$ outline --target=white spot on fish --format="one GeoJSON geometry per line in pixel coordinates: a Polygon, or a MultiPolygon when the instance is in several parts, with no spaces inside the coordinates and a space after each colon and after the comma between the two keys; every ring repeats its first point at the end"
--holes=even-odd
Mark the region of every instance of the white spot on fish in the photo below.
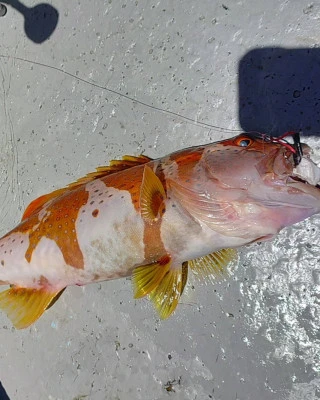
{"type": "Polygon", "coordinates": [[[81,218],[76,220],[76,229],[79,245],[84,257],[85,269],[88,274],[90,271],[95,278],[101,280],[111,276],[117,278],[117,273],[124,275],[129,272],[129,268],[144,261],[144,244],[143,239],[144,225],[139,213],[135,209],[133,205],[130,193],[125,190],[120,190],[110,187],[106,192],[106,185],[99,179],[86,185],[86,189],[89,193],[89,197],[86,205],[82,206],[79,211],[81,218]],[[99,218],[93,218],[92,215],[97,207],[94,201],[98,189],[104,196],[100,196],[104,201],[99,206],[99,218]]]}

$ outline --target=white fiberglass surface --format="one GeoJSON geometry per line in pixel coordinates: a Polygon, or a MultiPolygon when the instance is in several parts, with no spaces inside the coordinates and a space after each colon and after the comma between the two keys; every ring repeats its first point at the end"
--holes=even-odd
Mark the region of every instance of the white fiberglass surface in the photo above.
{"type": "MultiPolygon", "coordinates": [[[[307,133],[304,140],[320,155],[319,120],[319,83],[312,78],[319,60],[317,24],[320,16],[320,5],[304,1],[217,1],[207,0],[155,1],[139,0],[77,1],[53,0],[47,5],[25,0],[24,7],[8,0],[6,16],[0,17],[0,116],[1,120],[0,143],[0,232],[5,235],[20,220],[23,210],[35,198],[67,184],[113,159],[129,154],[159,157],[176,150],[233,136],[243,129],[283,133],[283,129],[302,129],[307,133]]],[[[213,284],[200,283],[191,277],[175,315],[165,321],[160,321],[147,299],[133,300],[131,280],[123,279],[67,289],[56,303],[37,323],[22,331],[15,330],[4,313],[0,313],[0,381],[9,398],[19,400],[33,399],[152,400],[168,399],[195,400],[315,400],[320,398],[320,338],[319,334],[320,296],[320,217],[316,216],[284,230],[272,241],[243,248],[229,278],[213,284]]]]}

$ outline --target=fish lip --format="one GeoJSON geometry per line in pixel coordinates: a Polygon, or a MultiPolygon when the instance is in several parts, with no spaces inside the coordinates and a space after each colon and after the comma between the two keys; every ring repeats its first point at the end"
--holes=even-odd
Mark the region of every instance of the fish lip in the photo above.
{"type": "MultiPolygon", "coordinates": [[[[296,186],[294,185],[301,183],[308,187],[316,188],[320,190],[320,185],[319,183],[315,185],[312,184],[305,180],[300,177],[293,174],[290,174],[286,182],[288,186],[296,186]]],[[[299,186],[300,188],[300,185],[299,186]]]]}
{"type": "MultiPolygon", "coordinates": [[[[301,178],[293,174],[289,175],[289,176],[287,180],[287,184],[298,182],[299,182],[310,185],[306,180],[304,180],[301,178]]],[[[313,186],[312,184],[311,186],[313,186]]]]}

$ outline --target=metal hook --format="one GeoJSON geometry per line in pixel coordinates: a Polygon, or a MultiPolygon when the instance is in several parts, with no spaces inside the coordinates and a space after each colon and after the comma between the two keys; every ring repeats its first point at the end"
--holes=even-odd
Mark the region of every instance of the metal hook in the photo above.
{"type": "Polygon", "coordinates": [[[297,152],[293,154],[293,157],[295,165],[296,166],[300,164],[303,154],[303,152],[300,140],[300,134],[299,132],[295,132],[293,135],[294,145],[296,151],[297,152]]]}

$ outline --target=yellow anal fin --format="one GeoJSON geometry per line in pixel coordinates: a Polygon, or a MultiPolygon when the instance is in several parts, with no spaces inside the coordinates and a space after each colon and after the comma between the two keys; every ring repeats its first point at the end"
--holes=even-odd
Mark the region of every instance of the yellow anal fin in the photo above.
{"type": "Polygon", "coordinates": [[[191,269],[195,275],[197,277],[202,280],[214,278],[215,279],[228,274],[227,266],[237,258],[237,251],[234,249],[222,249],[220,250],[205,256],[200,257],[196,259],[188,261],[188,265],[191,269]]]}
{"type": "Polygon", "coordinates": [[[154,305],[161,319],[165,319],[169,317],[175,310],[177,306],[182,293],[186,282],[186,278],[183,274],[183,268],[181,267],[179,268],[170,268],[165,275],[158,286],[150,293],[150,298],[154,305]]]}
{"type": "Polygon", "coordinates": [[[144,219],[151,221],[149,222],[156,221],[165,211],[165,207],[164,203],[166,196],[164,188],[160,180],[154,172],[147,164],[144,168],[143,178],[141,187],[140,196],[140,202],[141,214],[144,219]]]}
{"type": "Polygon", "coordinates": [[[48,307],[54,303],[56,297],[59,296],[61,291],[50,292],[43,289],[19,288],[13,287],[0,293],[0,307],[7,315],[17,329],[21,329],[26,328],[37,320],[44,312],[48,307]]]}
{"type": "Polygon", "coordinates": [[[170,256],[165,256],[160,261],[151,264],[142,266],[135,268],[132,274],[132,279],[134,290],[134,298],[140,298],[145,296],[151,292],[155,287],[159,285],[164,276],[168,271],[170,267],[170,256]]]}

